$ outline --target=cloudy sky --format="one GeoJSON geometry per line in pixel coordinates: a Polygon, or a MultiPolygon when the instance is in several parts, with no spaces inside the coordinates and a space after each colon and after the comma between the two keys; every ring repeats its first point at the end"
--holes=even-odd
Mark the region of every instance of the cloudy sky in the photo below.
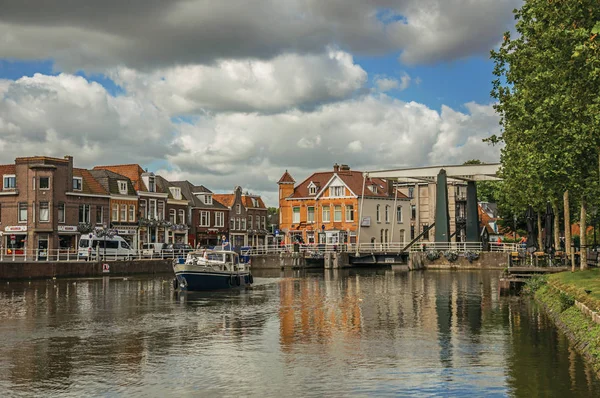
{"type": "Polygon", "coordinates": [[[138,163],[170,179],[188,179],[218,192],[229,191],[237,184],[252,192],[263,194],[270,205],[276,204],[276,182],[287,168],[298,182],[315,170],[329,169],[334,162],[349,164],[354,169],[365,170],[434,164],[459,163],[472,158],[497,162],[500,150],[481,141],[498,130],[498,118],[492,109],[490,50],[498,45],[504,31],[514,28],[513,10],[522,0],[215,0],[54,0],[23,0],[3,3],[0,18],[0,163],[11,163],[16,156],[73,154],[77,166],[88,167],[99,164],[138,163]]]}

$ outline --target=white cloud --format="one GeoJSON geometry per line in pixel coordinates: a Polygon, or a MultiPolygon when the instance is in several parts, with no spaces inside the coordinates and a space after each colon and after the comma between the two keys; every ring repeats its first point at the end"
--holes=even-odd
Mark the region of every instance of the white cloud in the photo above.
{"type": "Polygon", "coordinates": [[[272,113],[225,112],[205,115],[187,123],[173,123],[168,112],[153,104],[153,98],[127,92],[116,97],[111,96],[101,85],[73,75],[38,76],[0,83],[0,163],[10,163],[17,156],[39,155],[60,156],[72,153],[78,166],[139,161],[145,168],[158,161],[167,165],[167,177],[186,178],[217,191],[231,191],[235,185],[242,184],[245,189],[274,197],[277,181],[286,168],[299,180],[318,169],[330,169],[334,162],[349,164],[354,169],[373,169],[447,163],[460,163],[471,158],[478,158],[484,161],[498,160],[499,149],[482,143],[481,139],[498,132],[498,120],[491,105],[467,103],[463,112],[444,106],[440,113],[420,103],[399,101],[383,94],[361,96],[304,110],[293,109],[272,113]]]}
{"type": "Polygon", "coordinates": [[[172,115],[191,114],[207,111],[245,112],[252,111],[273,112],[299,106],[304,107],[346,98],[361,88],[367,80],[367,73],[359,66],[354,64],[352,56],[344,51],[330,50],[323,54],[301,56],[294,54],[281,55],[269,61],[253,60],[235,60],[221,61],[211,66],[195,65],[174,67],[149,73],[145,73],[125,68],[118,68],[109,74],[116,83],[124,87],[130,94],[148,97],[152,102],[172,115]]]}
{"type": "Polygon", "coordinates": [[[100,71],[119,66],[148,70],[178,65],[201,64],[210,65],[224,59],[271,58],[284,54],[320,54],[328,46],[337,46],[353,53],[367,55],[402,51],[401,61],[413,64],[452,60],[474,54],[484,54],[497,43],[503,32],[513,25],[512,12],[523,0],[351,0],[229,0],[220,2],[200,0],[139,0],[117,1],[80,0],[75,8],[69,1],[37,2],[33,13],[30,2],[21,1],[3,2],[0,17],[0,58],[29,59],[53,59],[60,70],[73,72],[77,70],[100,71]]]}

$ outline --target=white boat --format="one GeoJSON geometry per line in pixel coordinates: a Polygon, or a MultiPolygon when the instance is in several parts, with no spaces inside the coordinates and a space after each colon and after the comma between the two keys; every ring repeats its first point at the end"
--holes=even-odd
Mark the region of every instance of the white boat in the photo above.
{"type": "Polygon", "coordinates": [[[250,272],[250,265],[245,263],[241,263],[239,256],[236,252],[228,250],[212,250],[208,249],[195,251],[188,253],[185,259],[183,258],[175,259],[173,266],[175,274],[174,287],[176,289],[191,291],[220,290],[245,287],[253,284],[253,278],[250,272]]]}

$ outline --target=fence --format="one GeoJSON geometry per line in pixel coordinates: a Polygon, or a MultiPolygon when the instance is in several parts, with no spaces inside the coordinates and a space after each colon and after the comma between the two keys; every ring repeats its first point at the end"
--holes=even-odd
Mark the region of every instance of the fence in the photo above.
{"type": "Polygon", "coordinates": [[[91,252],[87,255],[83,255],[78,251],[74,249],[18,249],[2,248],[0,251],[0,261],[28,262],[33,261],[48,261],[52,262],[61,261],[104,261],[130,259],[174,259],[186,254],[182,252],[162,252],[134,251],[128,254],[118,253],[104,253],[102,248],[91,252]]]}

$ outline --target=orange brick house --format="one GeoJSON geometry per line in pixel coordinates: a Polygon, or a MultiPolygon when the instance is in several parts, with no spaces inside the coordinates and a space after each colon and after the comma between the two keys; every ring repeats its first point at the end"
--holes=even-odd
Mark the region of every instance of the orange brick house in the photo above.
{"type": "Polygon", "coordinates": [[[404,242],[407,238],[406,232],[409,220],[410,207],[408,197],[396,189],[394,194],[394,189],[391,183],[383,179],[376,178],[364,180],[362,171],[351,171],[349,166],[335,164],[332,171],[314,173],[298,185],[290,174],[286,171],[278,182],[279,188],[280,232],[286,243],[292,243],[298,240],[309,244],[316,243],[334,244],[339,243],[379,243],[404,242]],[[364,190],[364,203],[361,197],[364,190]],[[359,238],[359,220],[361,224],[359,238]]]}

